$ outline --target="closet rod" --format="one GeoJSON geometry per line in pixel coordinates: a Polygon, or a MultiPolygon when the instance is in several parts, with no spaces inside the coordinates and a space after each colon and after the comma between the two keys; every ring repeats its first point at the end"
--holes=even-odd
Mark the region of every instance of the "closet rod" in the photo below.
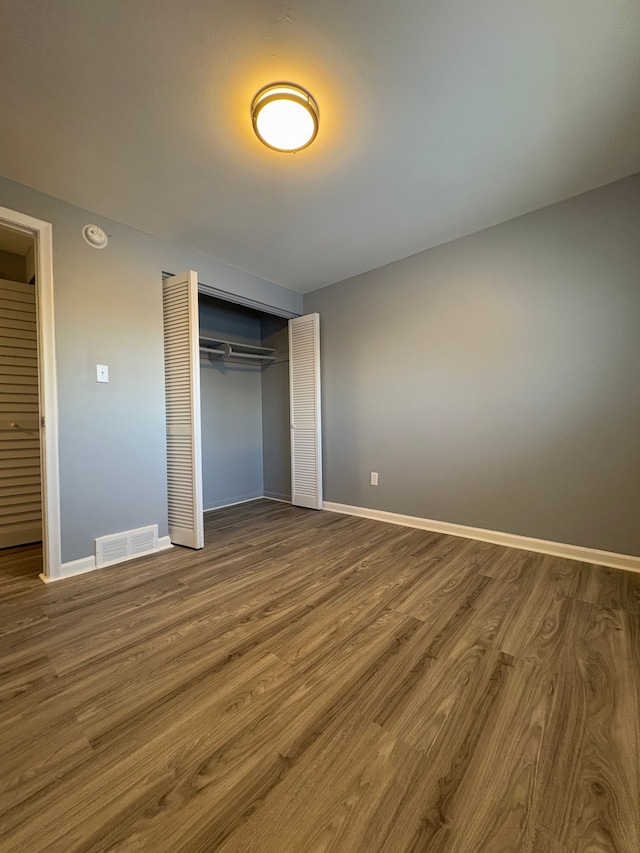
{"type": "Polygon", "coordinates": [[[273,362],[277,360],[276,355],[246,353],[234,351],[228,351],[224,349],[212,348],[201,346],[200,351],[208,354],[209,355],[217,355],[224,358],[233,358],[273,362]]]}
{"type": "Polygon", "coordinates": [[[276,356],[270,355],[263,355],[248,353],[236,352],[232,351],[227,357],[232,358],[241,358],[253,360],[270,361],[276,361],[276,356]]]}
{"type": "Polygon", "coordinates": [[[219,348],[230,347],[236,349],[252,351],[261,354],[272,354],[277,351],[272,348],[253,345],[240,342],[226,340],[216,337],[209,337],[201,335],[199,339],[201,346],[209,346],[219,348]]]}

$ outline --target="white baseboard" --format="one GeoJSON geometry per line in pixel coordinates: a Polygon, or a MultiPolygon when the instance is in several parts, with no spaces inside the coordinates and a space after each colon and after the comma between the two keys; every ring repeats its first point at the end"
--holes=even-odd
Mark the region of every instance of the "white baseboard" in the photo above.
{"type": "Polygon", "coordinates": [[[211,506],[205,507],[203,511],[205,513],[212,512],[217,510],[250,502],[261,498],[265,495],[261,492],[250,496],[245,496],[238,499],[232,499],[229,501],[224,501],[211,506]]]}
{"type": "Polygon", "coordinates": [[[158,542],[158,551],[166,550],[174,547],[172,543],[169,536],[165,536],[163,537],[159,537],[158,542]]]}
{"type": "Polygon", "coordinates": [[[640,573],[640,557],[599,550],[581,546],[571,545],[524,536],[495,531],[378,510],[324,501],[323,509],[330,511],[444,534],[487,542],[508,547],[540,553],[640,573]]]}
{"type": "Polygon", "coordinates": [[[60,575],[48,577],[42,574],[39,575],[40,579],[46,584],[92,571],[96,570],[95,554],[87,557],[61,564],[60,569],[60,575]]]}
{"type": "MultiPolygon", "coordinates": [[[[46,577],[42,572],[39,576],[42,581],[47,584],[97,570],[96,559],[94,554],[77,560],[61,564],[61,573],[55,577],[46,577]]],[[[169,549],[174,547],[171,542],[169,536],[159,537],[157,547],[150,551],[132,558],[126,558],[125,559],[112,563],[102,568],[109,568],[113,565],[117,565],[132,559],[169,549]]]]}
{"type": "Polygon", "coordinates": [[[221,509],[239,505],[261,499],[265,499],[291,504],[291,499],[284,496],[277,495],[274,493],[268,493],[264,492],[253,496],[244,498],[240,500],[236,500],[218,505],[205,508],[204,513],[212,512],[221,509]]]}

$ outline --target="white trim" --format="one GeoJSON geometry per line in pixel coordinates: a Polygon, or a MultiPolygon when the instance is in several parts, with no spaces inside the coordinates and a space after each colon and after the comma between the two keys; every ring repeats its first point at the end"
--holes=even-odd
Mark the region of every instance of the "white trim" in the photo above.
{"type": "Polygon", "coordinates": [[[96,569],[95,556],[92,555],[87,557],[65,563],[61,565],[59,575],[55,577],[48,577],[43,574],[38,575],[44,583],[52,583],[70,577],[90,572],[96,569]]]}
{"type": "Polygon", "coordinates": [[[218,506],[210,507],[205,509],[204,513],[214,512],[218,510],[251,502],[262,499],[265,499],[288,504],[292,504],[290,499],[275,497],[273,495],[265,493],[260,493],[253,497],[222,504],[218,506]]]}
{"type": "MultiPolygon", "coordinates": [[[[61,565],[61,573],[55,577],[47,577],[43,573],[39,575],[40,579],[47,584],[79,575],[98,570],[95,556],[92,555],[87,557],[65,563],[61,565]]],[[[165,550],[175,547],[171,543],[169,536],[165,536],[158,539],[158,548],[140,555],[113,563],[101,568],[109,568],[113,565],[115,565],[165,550]]]]}
{"type": "Polygon", "coordinates": [[[261,499],[266,496],[262,493],[236,500],[235,499],[228,502],[221,503],[214,506],[206,507],[203,512],[206,513],[212,512],[217,510],[234,506],[239,505],[261,499]]]}
{"type": "Polygon", "coordinates": [[[518,549],[531,551],[634,572],[640,572],[640,557],[561,543],[513,534],[439,521],[378,510],[324,501],[323,509],[333,512],[362,517],[383,522],[481,541],[518,549]]]}
{"type": "Polygon", "coordinates": [[[45,427],[40,429],[42,500],[43,575],[49,580],[62,576],[61,551],[60,489],[58,445],[58,414],[54,308],[52,227],[49,223],[4,207],[0,207],[0,223],[14,229],[29,232],[34,236],[36,249],[36,282],[40,416],[44,418],[45,427]]]}

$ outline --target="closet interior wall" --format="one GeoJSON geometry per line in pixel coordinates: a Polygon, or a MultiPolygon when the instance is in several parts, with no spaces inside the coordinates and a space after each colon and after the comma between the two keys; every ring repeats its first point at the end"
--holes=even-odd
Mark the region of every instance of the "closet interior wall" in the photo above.
{"type": "Polygon", "coordinates": [[[199,298],[200,337],[215,338],[258,347],[270,347],[277,350],[277,361],[263,365],[255,362],[209,357],[203,353],[200,359],[202,435],[203,501],[204,511],[264,496],[290,501],[289,375],[288,370],[288,325],[286,320],[201,294],[199,298]]]}
{"type": "Polygon", "coordinates": [[[261,319],[262,339],[262,346],[275,349],[278,354],[278,361],[263,367],[261,372],[262,390],[263,477],[265,497],[291,501],[291,463],[290,418],[289,359],[289,336],[287,319],[266,315],[261,319]]]}

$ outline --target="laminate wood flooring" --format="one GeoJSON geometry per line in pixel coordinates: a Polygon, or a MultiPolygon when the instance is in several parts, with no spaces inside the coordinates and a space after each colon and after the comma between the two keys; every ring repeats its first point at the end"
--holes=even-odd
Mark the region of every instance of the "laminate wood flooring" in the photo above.
{"type": "Polygon", "coordinates": [[[162,851],[241,853],[480,853],[639,853],[640,844],[640,575],[326,512],[309,511],[263,500],[206,514],[206,547],[199,553],[180,548],[47,586],[36,578],[42,556],[37,546],[0,551],[0,850],[4,853],[66,853],[162,851]]]}

